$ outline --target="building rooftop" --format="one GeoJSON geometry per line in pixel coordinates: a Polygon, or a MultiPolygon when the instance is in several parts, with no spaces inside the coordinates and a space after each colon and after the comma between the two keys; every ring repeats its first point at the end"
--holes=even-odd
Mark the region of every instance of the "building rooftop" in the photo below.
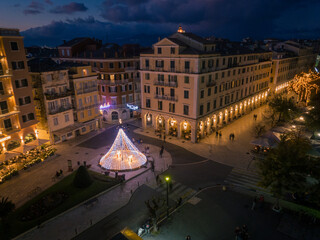
{"type": "Polygon", "coordinates": [[[21,36],[19,30],[19,29],[2,28],[0,28],[0,29],[0,36],[21,36]]]}
{"type": "Polygon", "coordinates": [[[29,72],[46,72],[63,70],[67,70],[67,68],[57,63],[50,58],[35,58],[28,60],[28,62],[29,72]]]}
{"type": "Polygon", "coordinates": [[[71,47],[85,40],[89,39],[91,38],[85,37],[81,37],[79,38],[75,38],[69,41],[64,42],[61,46],[60,44],[60,47],[71,47]]]}
{"type": "Polygon", "coordinates": [[[178,33],[181,34],[187,37],[203,44],[214,44],[214,42],[210,40],[208,40],[195,34],[188,32],[190,33],[178,33]]]}

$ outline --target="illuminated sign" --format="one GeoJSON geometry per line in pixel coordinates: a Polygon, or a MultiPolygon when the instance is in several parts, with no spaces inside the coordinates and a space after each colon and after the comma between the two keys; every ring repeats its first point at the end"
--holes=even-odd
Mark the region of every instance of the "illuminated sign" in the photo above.
{"type": "Polygon", "coordinates": [[[0,138],[0,143],[5,141],[11,139],[11,136],[6,136],[8,137],[5,137],[1,139],[0,138]]]}
{"type": "Polygon", "coordinates": [[[139,107],[134,105],[128,104],[127,103],[127,107],[132,110],[137,110],[138,108],[139,107]]]}
{"type": "Polygon", "coordinates": [[[104,105],[100,105],[100,110],[104,110],[109,108],[110,106],[110,105],[108,102],[107,104],[105,103],[104,105]]]}

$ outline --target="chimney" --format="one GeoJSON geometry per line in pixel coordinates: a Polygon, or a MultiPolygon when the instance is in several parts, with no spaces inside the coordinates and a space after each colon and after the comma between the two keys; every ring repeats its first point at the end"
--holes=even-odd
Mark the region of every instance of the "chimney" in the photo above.
{"type": "Polygon", "coordinates": [[[64,45],[66,42],[66,40],[63,40],[64,45]]]}
{"type": "Polygon", "coordinates": [[[158,36],[158,43],[161,39],[160,36],[159,38],[158,36]]]}

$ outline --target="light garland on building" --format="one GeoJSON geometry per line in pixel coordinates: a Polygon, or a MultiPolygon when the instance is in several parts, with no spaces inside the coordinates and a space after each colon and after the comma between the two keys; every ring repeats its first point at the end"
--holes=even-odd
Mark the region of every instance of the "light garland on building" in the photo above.
{"type": "Polygon", "coordinates": [[[143,165],[147,162],[146,156],[140,152],[137,148],[129,139],[121,128],[120,128],[112,146],[108,152],[100,160],[100,165],[104,168],[113,171],[121,171],[137,169],[143,165]]]}

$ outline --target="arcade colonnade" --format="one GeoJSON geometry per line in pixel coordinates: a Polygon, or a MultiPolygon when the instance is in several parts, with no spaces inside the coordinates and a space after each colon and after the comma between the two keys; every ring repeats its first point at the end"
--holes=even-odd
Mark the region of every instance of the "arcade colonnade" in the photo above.
{"type": "Polygon", "coordinates": [[[198,119],[192,119],[177,115],[172,115],[169,113],[160,113],[160,112],[147,109],[142,109],[142,125],[144,129],[153,128],[158,136],[169,135],[188,140],[194,143],[198,142],[202,138],[213,133],[230,122],[249,112],[265,103],[268,95],[268,91],[264,91],[230,105],[224,108],[219,109],[198,119]]]}

